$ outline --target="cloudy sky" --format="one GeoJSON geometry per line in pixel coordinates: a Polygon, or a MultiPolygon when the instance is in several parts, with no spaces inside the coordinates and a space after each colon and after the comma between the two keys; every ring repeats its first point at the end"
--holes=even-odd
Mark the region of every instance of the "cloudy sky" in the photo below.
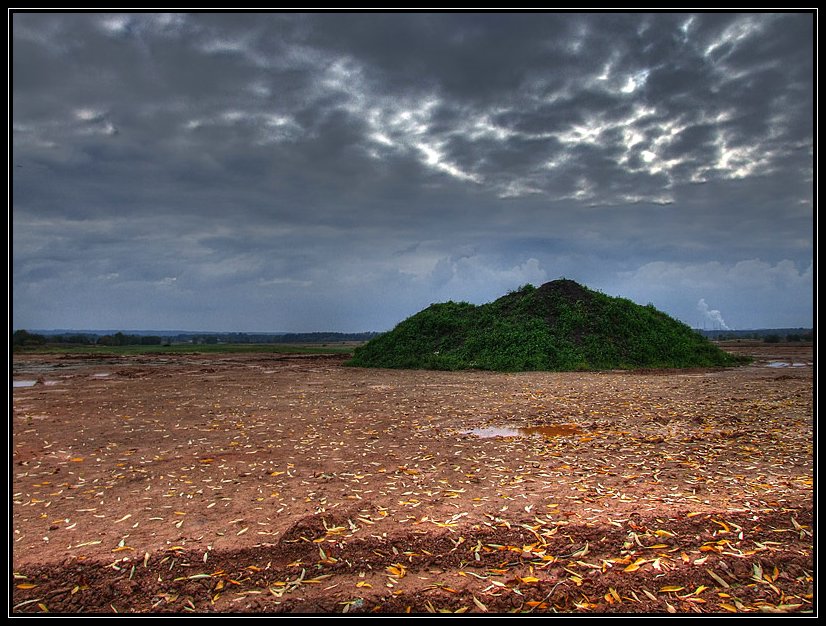
{"type": "Polygon", "coordinates": [[[488,302],[521,285],[566,277],[598,290],[659,308],[694,327],[799,327],[813,324],[813,185],[814,17],[810,14],[237,14],[12,14],[12,311],[14,328],[179,329],[225,331],[383,331],[435,301],[488,302]]]}

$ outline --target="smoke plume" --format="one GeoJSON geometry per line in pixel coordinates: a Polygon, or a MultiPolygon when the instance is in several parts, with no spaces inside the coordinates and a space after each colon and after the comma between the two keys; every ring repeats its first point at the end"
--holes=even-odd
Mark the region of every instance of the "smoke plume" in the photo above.
{"type": "Polygon", "coordinates": [[[720,329],[729,330],[729,328],[726,324],[719,310],[713,309],[710,310],[704,298],[701,298],[698,302],[698,310],[703,314],[704,318],[720,329]]]}

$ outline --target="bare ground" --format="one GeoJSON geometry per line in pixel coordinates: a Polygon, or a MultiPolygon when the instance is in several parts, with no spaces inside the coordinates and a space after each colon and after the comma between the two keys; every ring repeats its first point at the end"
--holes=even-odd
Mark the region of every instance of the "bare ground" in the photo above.
{"type": "Polygon", "coordinates": [[[519,373],[397,371],[344,368],[340,357],[260,355],[14,356],[13,375],[18,384],[13,393],[11,613],[235,613],[400,613],[411,612],[720,613],[805,612],[813,610],[813,348],[741,344],[730,348],[757,356],[753,365],[731,369],[657,372],[519,373]],[[487,426],[571,426],[558,435],[480,438],[466,431],[487,426]]]}

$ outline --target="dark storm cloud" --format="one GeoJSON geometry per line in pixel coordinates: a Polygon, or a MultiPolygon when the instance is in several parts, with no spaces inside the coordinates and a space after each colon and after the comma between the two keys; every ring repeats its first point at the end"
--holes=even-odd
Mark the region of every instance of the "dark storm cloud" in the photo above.
{"type": "MultiPolygon", "coordinates": [[[[736,297],[736,278],[757,286],[759,270],[804,290],[811,282],[813,141],[813,20],[810,14],[75,14],[13,13],[12,34],[14,314],[16,326],[162,325],[238,329],[382,329],[433,300],[465,298],[482,302],[518,285],[566,275],[609,291],[631,287],[631,277],[694,285],[676,290],[651,286],[660,306],[691,321],[701,297],[734,324],[761,324],[761,313],[746,313],[748,298],[770,302],[769,283],[736,297]],[[717,284],[696,279],[708,263],[720,263],[717,284]]],[[[795,317],[766,303],[766,320],[795,317]]],[[[810,321],[805,298],[796,315],[810,321]]]]}

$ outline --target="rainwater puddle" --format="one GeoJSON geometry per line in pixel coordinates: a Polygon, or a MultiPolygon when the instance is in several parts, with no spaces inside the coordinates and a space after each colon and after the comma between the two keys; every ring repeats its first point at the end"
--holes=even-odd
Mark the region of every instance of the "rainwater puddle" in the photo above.
{"type": "Polygon", "coordinates": [[[13,388],[24,387],[31,387],[35,385],[37,381],[35,380],[13,380],[13,388]]]}
{"type": "Polygon", "coordinates": [[[484,427],[461,431],[465,434],[468,434],[482,438],[509,437],[529,437],[538,435],[548,437],[553,437],[583,434],[581,428],[577,425],[547,425],[545,426],[519,427],[484,427]]]}
{"type": "Polygon", "coordinates": [[[93,378],[105,378],[110,376],[112,374],[108,373],[97,373],[92,375],[93,378]]]}
{"type": "Polygon", "coordinates": [[[767,364],[767,367],[775,368],[794,367],[806,367],[809,363],[795,362],[791,363],[783,361],[772,361],[767,364]]]}

